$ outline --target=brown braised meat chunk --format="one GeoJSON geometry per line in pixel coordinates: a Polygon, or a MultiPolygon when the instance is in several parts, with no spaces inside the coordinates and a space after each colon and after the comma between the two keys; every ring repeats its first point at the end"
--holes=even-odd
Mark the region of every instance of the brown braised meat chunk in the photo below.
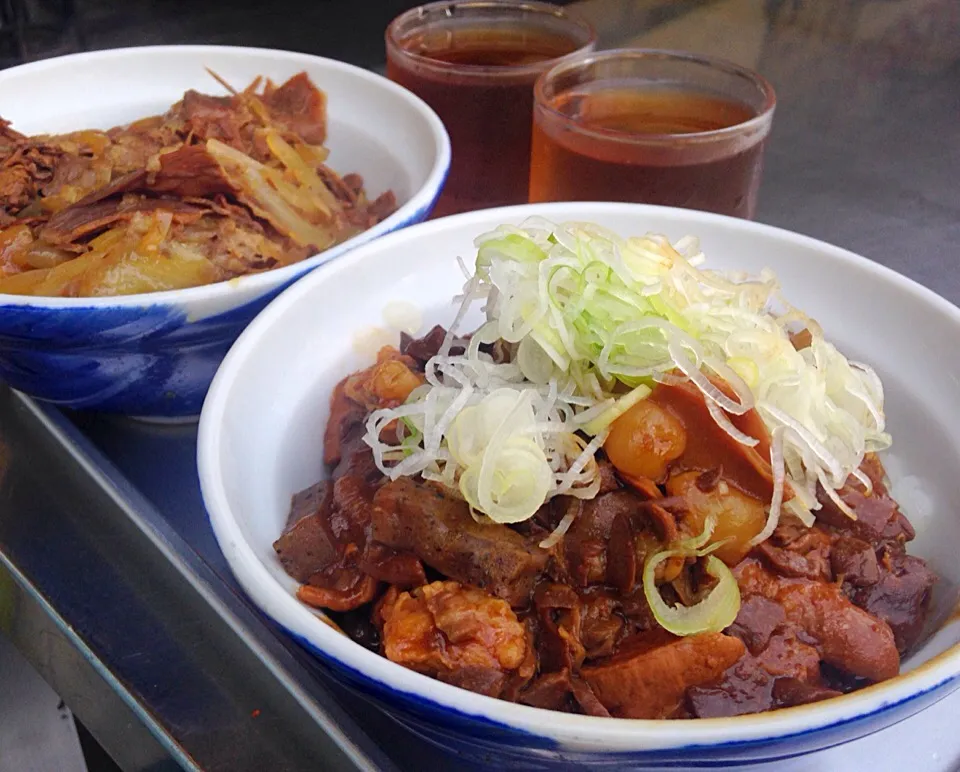
{"type": "Polygon", "coordinates": [[[598,699],[612,715],[627,718],[661,719],[673,717],[682,709],[687,689],[714,681],[743,655],[745,646],[736,638],[721,634],[703,634],[681,638],[659,631],[624,641],[614,656],[600,663],[581,669],[581,675],[592,688],[598,699]]]}
{"type": "Polygon", "coordinates": [[[881,550],[876,566],[879,577],[874,583],[870,581],[873,577],[872,567],[858,576],[854,574],[843,574],[844,590],[853,602],[877,618],[888,624],[893,631],[899,651],[904,654],[915,645],[922,634],[937,577],[922,559],[906,554],[904,550],[885,545],[881,550]]]}
{"type": "MultiPolygon", "coordinates": [[[[861,467],[871,486],[852,479],[838,494],[858,517],[851,519],[825,495],[815,526],[807,527],[785,510],[771,538],[754,545],[767,520],[772,484],[769,434],[755,411],[729,418],[738,429],[759,439],[755,448],[739,445],[717,425],[695,387],[658,384],[649,397],[617,419],[598,457],[599,490],[590,500],[562,494],[544,502],[532,518],[512,525],[494,523],[473,513],[458,489],[410,475],[391,480],[378,468],[364,439],[371,410],[402,405],[424,381],[426,362],[438,353],[447,333],[437,326],[420,338],[402,337],[400,349],[384,348],[371,366],[343,379],[332,395],[322,446],[331,479],[293,497],[290,527],[274,545],[283,567],[302,584],[297,597],[328,612],[357,642],[406,667],[469,690],[535,707],[602,717],[681,719],[745,715],[815,702],[896,676],[901,658],[921,637],[936,576],[923,561],[905,552],[914,531],[886,490],[882,466],[870,455],[861,467]],[[643,571],[650,557],[703,534],[709,521],[715,525],[704,546],[731,569],[740,593],[739,613],[727,629],[679,637],[667,631],[648,604],[643,571]],[[538,546],[563,523],[570,527],[549,550],[538,546]]],[[[651,574],[666,605],[696,606],[715,588],[715,573],[690,551],[663,559],[651,574]]],[[[480,347],[497,362],[516,356],[515,345],[501,342],[480,347]]],[[[402,425],[395,421],[381,428],[381,440],[400,435],[402,425]]],[[[241,125],[228,139],[241,144],[247,135],[241,125]]]]}
{"type": "Polygon", "coordinates": [[[466,502],[436,485],[404,477],[381,486],[374,500],[370,535],[372,540],[393,548],[413,552],[428,566],[457,581],[478,586],[520,608],[528,605],[535,583],[546,566],[548,553],[537,546],[537,541],[526,538],[504,525],[476,522],[471,516],[466,502]]]}
{"type": "Polygon", "coordinates": [[[735,570],[742,593],[742,608],[728,633],[743,641],[748,652],[720,680],[691,689],[687,696],[689,710],[696,717],[716,717],[758,712],[825,698],[837,693],[823,675],[821,661],[837,670],[868,681],[879,681],[895,676],[899,670],[899,656],[890,627],[851,603],[835,585],[822,581],[775,575],[754,559],[748,559],[735,570]]]}
{"type": "Polygon", "coordinates": [[[527,658],[527,638],[525,629],[507,603],[480,590],[451,581],[433,583],[386,599],[378,606],[382,622],[383,653],[390,660],[456,685],[491,696],[498,696],[510,676],[524,664],[527,658]]]}
{"type": "Polygon", "coordinates": [[[327,529],[330,509],[333,503],[331,486],[325,482],[321,482],[293,496],[289,527],[273,546],[286,572],[300,582],[307,582],[312,575],[332,564],[337,559],[337,543],[327,529]]]}

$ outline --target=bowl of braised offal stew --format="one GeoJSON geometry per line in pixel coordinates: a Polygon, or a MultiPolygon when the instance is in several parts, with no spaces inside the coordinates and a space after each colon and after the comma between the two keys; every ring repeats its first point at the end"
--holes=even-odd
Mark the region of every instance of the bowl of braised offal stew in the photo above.
{"type": "Polygon", "coordinates": [[[308,271],[379,235],[425,218],[442,184],[449,164],[449,141],[437,116],[417,98],[378,75],[332,60],[289,52],[208,46],[172,46],[100,51],[47,60],[5,70],[0,79],[0,377],[21,391],[55,404],[163,419],[197,417],[215,367],[245,324],[283,288],[308,271]]]}
{"type": "Polygon", "coordinates": [[[950,509],[957,496],[960,417],[950,383],[960,366],[952,346],[960,310],[905,278],[844,250],[782,230],[706,213],[629,204],[571,203],[495,209],[424,224],[366,247],[287,291],[241,337],[217,374],[201,418],[198,459],[203,494],[217,538],[240,583],[252,599],[345,682],[433,741],[460,754],[509,766],[747,763],[809,752],[867,734],[926,707],[958,685],[960,628],[950,613],[957,600],[959,526],[950,509]],[[917,390],[911,373],[939,373],[917,390]]]}

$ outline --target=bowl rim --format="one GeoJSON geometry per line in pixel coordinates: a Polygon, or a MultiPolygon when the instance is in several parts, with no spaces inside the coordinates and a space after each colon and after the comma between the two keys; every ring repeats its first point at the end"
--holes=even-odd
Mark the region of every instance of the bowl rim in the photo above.
{"type": "Polygon", "coordinates": [[[249,274],[201,286],[151,293],[98,297],[57,297],[5,294],[0,292],[0,307],[37,307],[54,309],[135,307],[208,301],[227,293],[246,292],[258,295],[289,282],[304,273],[337,257],[347,251],[408,224],[422,211],[430,207],[439,193],[448,173],[451,160],[451,147],[448,133],[434,110],[415,94],[376,72],[342,61],[313,54],[260,47],[193,44],[134,46],[68,54],[19,65],[0,71],[0,86],[25,74],[39,73],[80,62],[110,61],[134,56],[177,57],[187,54],[227,54],[267,58],[305,65],[311,63],[352,76],[386,90],[402,100],[425,120],[433,143],[433,162],[424,183],[389,217],[351,238],[293,264],[255,274],[249,274]]]}
{"type": "Polygon", "coordinates": [[[885,266],[837,246],[781,228],[717,214],[650,205],[597,202],[568,202],[518,205],[458,214],[413,226],[353,250],[338,261],[296,283],[271,302],[244,331],[223,360],[207,395],[199,421],[197,460],[203,500],[216,537],[231,568],[245,592],[292,636],[302,638],[341,666],[364,675],[385,688],[429,703],[433,707],[594,751],[655,751],[748,745],[783,739],[860,721],[937,690],[951,682],[960,687],[960,643],[955,644],[915,668],[888,681],[818,703],[743,716],[682,721],[590,717],[540,709],[476,694],[411,671],[353,642],[317,618],[273,577],[241,534],[229,506],[222,478],[218,474],[223,416],[237,371],[257,348],[264,332],[340,272],[348,272],[374,254],[395,249],[424,236],[446,231],[477,230],[534,215],[557,221],[572,220],[590,221],[592,215],[623,213],[650,220],[680,218],[694,228],[699,221],[722,226],[730,230],[766,235],[818,251],[890,283],[946,316],[949,322],[960,327],[960,309],[925,286],[885,266]]]}

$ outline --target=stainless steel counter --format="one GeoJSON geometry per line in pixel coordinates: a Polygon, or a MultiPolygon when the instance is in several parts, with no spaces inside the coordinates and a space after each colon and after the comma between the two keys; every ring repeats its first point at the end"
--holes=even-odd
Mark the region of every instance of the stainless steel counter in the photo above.
{"type": "MultiPolygon", "coordinates": [[[[0,388],[0,630],[25,654],[124,769],[296,770],[305,769],[464,769],[456,760],[438,757],[426,744],[331,684],[296,646],[284,641],[236,589],[202,512],[193,461],[194,428],[160,428],[99,416],[69,416],[38,409],[0,388]]],[[[585,0],[574,5],[597,24],[604,46],[629,45],[686,49],[725,56],[758,70],[774,83],[779,99],[757,219],[834,242],[905,273],[960,303],[960,133],[960,1],[951,0],[585,0]]],[[[880,772],[904,749],[909,732],[903,727],[859,743],[859,749],[790,764],[789,769],[833,769],[853,753],[880,772]]],[[[960,759],[960,742],[926,751],[927,768],[946,769],[960,759]]],[[[921,723],[949,736],[942,712],[921,723]]],[[[162,23],[152,33],[154,42],[180,42],[181,32],[161,41],[162,23]]],[[[372,43],[364,39],[355,49],[367,57],[372,43]]],[[[282,44],[275,24],[269,44],[282,44]]]]}

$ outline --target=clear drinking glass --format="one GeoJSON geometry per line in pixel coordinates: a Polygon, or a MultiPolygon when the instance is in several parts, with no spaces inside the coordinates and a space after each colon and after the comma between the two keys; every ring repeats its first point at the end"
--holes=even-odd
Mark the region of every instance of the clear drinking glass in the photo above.
{"type": "Polygon", "coordinates": [[[764,146],[771,127],[776,101],[772,86],[759,75],[730,62],[688,53],[652,50],[626,49],[580,55],[563,60],[542,76],[536,84],[529,198],[532,202],[586,200],[639,202],[698,209],[747,218],[754,216],[762,168],[764,146]]]}
{"type": "Polygon", "coordinates": [[[535,79],[566,55],[593,49],[596,35],[589,24],[548,3],[482,0],[466,0],[427,4],[398,16],[386,31],[387,76],[422,97],[439,115],[452,139],[452,162],[448,180],[433,216],[527,201],[528,193],[533,92],[535,79]]]}

